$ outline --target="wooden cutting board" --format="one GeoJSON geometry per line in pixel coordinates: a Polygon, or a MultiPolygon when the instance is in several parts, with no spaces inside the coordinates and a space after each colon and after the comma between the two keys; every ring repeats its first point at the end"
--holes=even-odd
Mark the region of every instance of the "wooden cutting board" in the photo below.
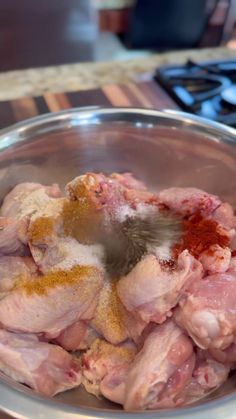
{"type": "Polygon", "coordinates": [[[42,96],[32,98],[32,97],[0,102],[0,128],[4,128],[16,122],[42,114],[50,112],[56,112],[65,109],[87,106],[97,106],[110,107],[114,106],[154,108],[155,109],[178,109],[178,107],[174,102],[160,86],[153,81],[134,83],[126,85],[108,85],[98,89],[85,90],[68,93],[46,93],[42,96]]]}

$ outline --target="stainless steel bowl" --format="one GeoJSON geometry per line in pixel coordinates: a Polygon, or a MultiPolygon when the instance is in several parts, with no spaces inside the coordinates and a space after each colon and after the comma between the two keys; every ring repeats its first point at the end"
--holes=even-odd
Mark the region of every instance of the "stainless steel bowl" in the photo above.
{"type": "MultiPolygon", "coordinates": [[[[216,194],[236,207],[236,134],[233,129],[180,112],[170,111],[159,112],[152,110],[117,108],[110,109],[88,108],[83,110],[76,109],[38,117],[18,124],[1,132],[0,139],[0,173],[2,198],[15,184],[24,181],[36,181],[44,183],[59,182],[63,188],[67,181],[77,175],[87,171],[130,171],[143,180],[153,189],[160,189],[170,186],[195,186],[216,194]]],[[[99,400],[88,394],[81,388],[66,392],[52,399],[39,396],[29,389],[9,379],[2,374],[0,378],[0,409],[18,418],[45,418],[49,419],[80,418],[129,418],[134,416],[141,418],[199,418],[204,419],[235,418],[236,404],[235,394],[236,382],[234,375],[220,389],[203,400],[189,407],[171,410],[126,413],[118,406],[103,399],[99,400]]]]}

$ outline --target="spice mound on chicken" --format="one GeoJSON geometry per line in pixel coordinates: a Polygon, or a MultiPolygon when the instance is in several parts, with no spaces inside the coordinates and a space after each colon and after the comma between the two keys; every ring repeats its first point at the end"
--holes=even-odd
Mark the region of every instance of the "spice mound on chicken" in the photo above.
{"type": "Polygon", "coordinates": [[[22,183],[14,187],[2,202],[0,223],[0,370],[13,379],[30,387],[39,393],[49,396],[83,385],[89,393],[106,398],[123,406],[126,411],[177,407],[194,402],[213,391],[225,382],[236,361],[236,219],[232,207],[215,196],[196,188],[169,188],[157,193],[150,192],[144,184],[128,173],[107,175],[87,172],[68,183],[63,194],[57,184],[46,186],[36,183],[22,183]],[[159,219],[166,220],[165,227],[168,234],[157,236],[150,230],[159,219]],[[173,228],[175,219],[177,230],[173,228]]]}

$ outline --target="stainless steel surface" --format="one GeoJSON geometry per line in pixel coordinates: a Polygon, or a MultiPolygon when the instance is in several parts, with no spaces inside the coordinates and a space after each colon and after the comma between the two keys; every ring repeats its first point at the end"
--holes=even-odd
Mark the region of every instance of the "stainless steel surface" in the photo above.
{"type": "MultiPolygon", "coordinates": [[[[22,181],[36,181],[44,183],[59,182],[63,187],[70,178],[87,171],[131,171],[155,190],[170,186],[195,186],[216,194],[236,207],[236,134],[233,129],[183,113],[172,111],[158,112],[154,110],[130,109],[106,109],[90,108],[82,110],[72,110],[38,117],[16,125],[0,133],[0,160],[1,198],[16,184],[22,181]]],[[[85,392],[82,387],[59,395],[53,399],[38,396],[33,391],[9,379],[2,374],[0,382],[0,409],[18,418],[50,419],[79,418],[129,418],[133,416],[143,418],[156,418],[231,419],[235,418],[236,404],[235,393],[236,379],[233,375],[224,386],[205,400],[188,407],[179,409],[140,413],[125,413],[118,406],[103,399],[99,400],[85,392]]]]}

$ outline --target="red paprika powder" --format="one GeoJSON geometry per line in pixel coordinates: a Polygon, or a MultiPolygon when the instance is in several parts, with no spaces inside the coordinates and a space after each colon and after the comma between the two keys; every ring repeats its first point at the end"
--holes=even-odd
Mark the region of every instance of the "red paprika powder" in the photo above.
{"type": "Polygon", "coordinates": [[[222,248],[229,246],[229,238],[227,235],[220,231],[219,226],[217,222],[211,219],[202,217],[201,214],[196,214],[191,217],[183,222],[183,233],[180,242],[174,246],[173,251],[174,256],[177,257],[184,249],[188,249],[191,254],[197,258],[202,252],[207,250],[212,245],[219,244],[222,248]]]}

